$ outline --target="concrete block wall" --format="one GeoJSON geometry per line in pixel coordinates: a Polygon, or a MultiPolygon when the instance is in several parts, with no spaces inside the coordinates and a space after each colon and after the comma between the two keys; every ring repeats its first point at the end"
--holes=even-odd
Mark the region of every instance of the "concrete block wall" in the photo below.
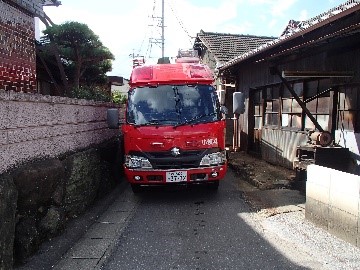
{"type": "Polygon", "coordinates": [[[306,218],[337,236],[354,245],[360,247],[360,176],[355,175],[320,166],[316,165],[309,165],[307,169],[306,198],[306,218]]]}
{"type": "Polygon", "coordinates": [[[22,93],[0,90],[0,174],[21,164],[36,159],[57,157],[63,154],[80,150],[103,142],[110,139],[119,134],[119,130],[112,130],[108,129],[106,121],[106,112],[109,107],[114,107],[112,103],[107,103],[73,99],[63,97],[49,96],[22,93]]]}
{"type": "MultiPolygon", "coordinates": [[[[0,0],[0,89],[17,91],[20,92],[36,92],[36,65],[35,40],[35,23],[32,15],[19,7],[15,1],[6,1],[0,0]]],[[[38,1],[32,1],[28,0],[26,4],[30,5],[34,8],[35,3],[38,4],[38,1]]]]}

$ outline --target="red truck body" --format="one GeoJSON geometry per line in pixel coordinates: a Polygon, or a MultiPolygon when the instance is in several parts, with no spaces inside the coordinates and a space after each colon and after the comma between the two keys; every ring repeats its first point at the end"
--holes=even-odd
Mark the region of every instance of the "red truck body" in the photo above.
{"type": "Polygon", "coordinates": [[[124,169],[127,180],[131,183],[134,192],[139,191],[141,186],[154,185],[164,185],[173,183],[182,184],[194,184],[201,183],[217,189],[220,179],[224,178],[227,170],[227,165],[224,134],[225,124],[220,106],[213,85],[213,75],[211,71],[206,65],[191,63],[178,63],[174,64],[162,64],[134,67],[129,83],[130,87],[127,104],[125,122],[122,126],[124,138],[124,151],[125,156],[124,169]]]}

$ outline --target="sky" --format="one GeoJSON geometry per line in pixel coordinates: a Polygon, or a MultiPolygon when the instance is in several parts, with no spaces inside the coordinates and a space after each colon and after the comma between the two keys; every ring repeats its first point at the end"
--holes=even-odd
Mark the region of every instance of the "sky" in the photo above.
{"type": "MultiPolygon", "coordinates": [[[[192,48],[196,35],[201,31],[210,32],[279,37],[291,19],[296,20],[307,20],[347,1],[344,0],[215,0],[164,0],[165,50],[164,56],[171,57],[176,57],[179,49],[187,49],[192,48]]],[[[147,63],[156,63],[161,54],[161,46],[158,42],[161,38],[161,29],[158,25],[162,12],[162,0],[157,0],[61,0],[62,5],[58,7],[44,7],[45,12],[56,25],[68,21],[75,21],[87,24],[101,40],[104,46],[108,47],[115,57],[112,71],[107,75],[120,76],[128,79],[131,73],[133,56],[144,56],[147,63]]],[[[40,30],[45,29],[44,25],[40,22],[40,30]]]]}

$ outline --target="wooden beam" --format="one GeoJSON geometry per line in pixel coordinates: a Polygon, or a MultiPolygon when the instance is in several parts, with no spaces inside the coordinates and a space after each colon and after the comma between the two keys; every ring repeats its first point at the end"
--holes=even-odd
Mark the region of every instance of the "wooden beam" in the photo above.
{"type": "Polygon", "coordinates": [[[286,70],[282,71],[282,77],[285,78],[335,78],[344,78],[342,77],[350,78],[354,76],[354,72],[344,71],[293,71],[286,70]]]}
{"type": "Polygon", "coordinates": [[[305,103],[301,100],[290,84],[286,79],[282,77],[282,75],[278,69],[277,67],[271,67],[270,69],[270,73],[274,75],[278,75],[278,76],[286,87],[287,87],[290,92],[303,110],[313,123],[317,129],[321,132],[324,132],[324,130],[320,125],[315,118],[307,108],[305,103]]]}
{"type": "Polygon", "coordinates": [[[67,79],[62,62],[61,61],[58,49],[56,45],[52,43],[50,46],[52,52],[56,59],[60,73],[64,88],[65,88],[65,96],[70,96],[69,86],[68,83],[67,79]]]}
{"type": "Polygon", "coordinates": [[[41,61],[46,71],[54,84],[55,88],[55,94],[57,95],[61,95],[62,93],[62,92],[59,86],[56,81],[43,57],[39,51],[40,50],[37,50],[37,54],[41,61]]]}

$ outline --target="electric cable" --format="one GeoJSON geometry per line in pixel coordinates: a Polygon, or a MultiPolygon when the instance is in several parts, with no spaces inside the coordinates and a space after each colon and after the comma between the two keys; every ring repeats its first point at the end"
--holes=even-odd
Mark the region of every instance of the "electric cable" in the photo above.
{"type": "Polygon", "coordinates": [[[188,31],[184,25],[184,24],[180,18],[178,17],[169,1],[167,3],[174,15],[182,29],[186,34],[188,37],[191,45],[193,44],[193,40],[195,38],[191,36],[188,31]]]}
{"type": "MultiPolygon", "coordinates": [[[[136,56],[140,56],[146,39],[149,37],[146,51],[145,56],[145,58],[148,52],[149,52],[150,42],[151,38],[153,34],[153,28],[150,28],[149,22],[146,22],[147,26],[146,27],[144,38],[143,38],[139,48],[137,52],[136,56]],[[149,28],[151,29],[149,32],[149,28]],[[149,34],[150,31],[150,36],[149,34]]],[[[156,4],[156,0],[154,0],[153,4],[152,13],[148,18],[152,18],[153,19],[155,14],[156,4]]]]}

